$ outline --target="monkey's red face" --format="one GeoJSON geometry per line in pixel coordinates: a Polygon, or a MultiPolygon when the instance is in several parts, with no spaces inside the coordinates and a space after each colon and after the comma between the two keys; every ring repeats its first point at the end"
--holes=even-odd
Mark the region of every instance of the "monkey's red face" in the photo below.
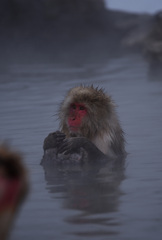
{"type": "Polygon", "coordinates": [[[73,105],[72,103],[70,107],[69,114],[68,123],[70,130],[75,132],[78,131],[82,123],[83,118],[87,115],[87,110],[84,104],[80,103],[73,103],[73,105]]]}

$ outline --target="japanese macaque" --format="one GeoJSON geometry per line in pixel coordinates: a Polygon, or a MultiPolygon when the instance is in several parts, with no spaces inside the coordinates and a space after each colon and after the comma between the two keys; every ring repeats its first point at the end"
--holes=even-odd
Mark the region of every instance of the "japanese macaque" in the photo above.
{"type": "Polygon", "coordinates": [[[0,146],[0,240],[4,240],[8,237],[10,228],[13,222],[14,217],[19,207],[27,193],[28,189],[28,184],[26,172],[25,168],[22,162],[21,156],[17,153],[13,152],[6,147],[2,146],[0,146]]]}
{"type": "Polygon", "coordinates": [[[95,88],[92,86],[84,87],[86,86],[81,86],[70,89],[68,93],[61,105],[59,110],[60,126],[60,131],[55,132],[48,135],[44,142],[44,159],[45,161],[49,149],[55,149],[56,157],[57,158],[62,155],[68,155],[67,159],[74,153],[78,153],[82,156],[76,161],[85,161],[85,158],[91,161],[120,157],[125,155],[124,139],[123,132],[120,126],[116,113],[114,104],[110,97],[101,89],[95,88]]]}

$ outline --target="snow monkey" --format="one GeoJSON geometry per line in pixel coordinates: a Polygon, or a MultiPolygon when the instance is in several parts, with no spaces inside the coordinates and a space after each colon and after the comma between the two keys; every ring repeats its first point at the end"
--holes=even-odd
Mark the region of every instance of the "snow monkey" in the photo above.
{"type": "Polygon", "coordinates": [[[102,89],[96,88],[92,86],[81,86],[70,89],[65,98],[61,104],[59,110],[60,130],[49,134],[44,141],[44,160],[46,157],[48,152],[53,149],[56,154],[55,157],[57,158],[62,155],[67,159],[69,159],[70,154],[76,153],[80,153],[81,157],[77,158],[77,161],[83,161],[84,163],[85,158],[91,161],[102,159],[115,158],[120,157],[125,155],[124,139],[124,135],[119,122],[115,109],[115,105],[111,99],[102,89]]]}
{"type": "Polygon", "coordinates": [[[8,239],[8,236],[10,232],[10,228],[12,227],[13,221],[17,212],[18,211],[20,206],[24,200],[27,194],[28,190],[28,182],[26,169],[22,161],[22,158],[20,154],[16,152],[11,151],[8,147],[4,145],[0,145],[0,238],[1,240],[8,239]]]}

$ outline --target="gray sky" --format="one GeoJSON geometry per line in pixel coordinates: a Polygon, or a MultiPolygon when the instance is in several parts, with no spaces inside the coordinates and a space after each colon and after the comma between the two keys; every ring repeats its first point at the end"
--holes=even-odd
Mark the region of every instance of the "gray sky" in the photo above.
{"type": "Polygon", "coordinates": [[[105,2],[107,2],[110,9],[118,9],[131,12],[144,12],[155,13],[157,11],[162,10],[162,0],[105,0],[105,2]]]}

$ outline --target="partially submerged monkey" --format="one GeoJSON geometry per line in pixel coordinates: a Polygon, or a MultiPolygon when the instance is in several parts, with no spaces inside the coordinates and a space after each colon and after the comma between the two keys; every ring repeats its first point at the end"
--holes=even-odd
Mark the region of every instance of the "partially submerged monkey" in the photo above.
{"type": "Polygon", "coordinates": [[[62,161],[62,160],[69,161],[70,157],[74,161],[83,161],[83,162],[88,160],[92,161],[105,159],[112,158],[116,158],[125,156],[125,146],[124,135],[122,130],[115,110],[115,106],[113,102],[109,96],[101,89],[95,88],[92,86],[87,87],[83,86],[81,86],[70,89],[67,95],[61,105],[59,110],[60,126],[60,131],[50,133],[44,141],[44,156],[43,160],[49,159],[54,153],[58,163],[62,161]],[[76,157],[76,159],[72,157],[74,153],[78,153],[80,157],[76,157]]]}
{"type": "Polygon", "coordinates": [[[3,240],[8,239],[9,231],[13,223],[13,219],[14,219],[16,213],[27,194],[28,190],[28,181],[26,169],[22,161],[21,155],[15,152],[11,151],[8,147],[1,145],[0,146],[0,239],[3,240]]]}

